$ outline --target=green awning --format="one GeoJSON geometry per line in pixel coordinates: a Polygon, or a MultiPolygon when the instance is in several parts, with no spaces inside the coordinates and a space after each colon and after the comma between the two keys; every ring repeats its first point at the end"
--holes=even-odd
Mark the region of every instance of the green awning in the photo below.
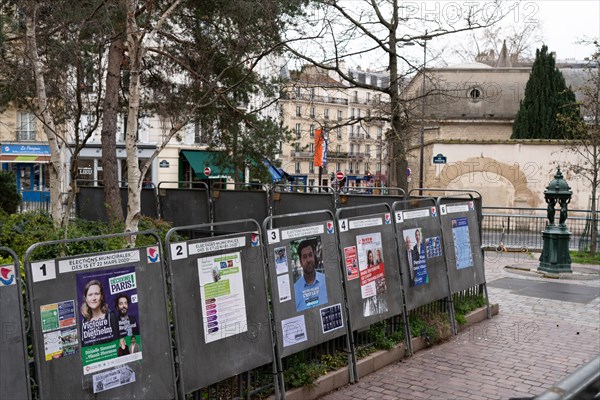
{"type": "Polygon", "coordinates": [[[204,171],[205,167],[210,167],[211,171],[211,176],[218,175],[234,175],[234,170],[233,165],[229,164],[225,166],[220,166],[214,161],[218,159],[218,152],[212,151],[181,150],[181,153],[188,161],[195,173],[195,175],[201,178],[205,178],[204,171]]]}

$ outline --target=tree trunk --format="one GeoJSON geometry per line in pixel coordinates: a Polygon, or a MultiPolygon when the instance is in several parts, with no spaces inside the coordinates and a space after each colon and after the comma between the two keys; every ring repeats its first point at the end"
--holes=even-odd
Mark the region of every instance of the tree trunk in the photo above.
{"type": "Polygon", "coordinates": [[[59,226],[69,219],[63,219],[63,209],[61,201],[61,196],[63,184],[63,169],[61,153],[61,148],[59,145],[52,116],[48,107],[48,103],[43,66],[38,53],[37,46],[35,21],[37,10],[37,5],[33,4],[26,14],[26,43],[35,78],[35,89],[36,97],[35,101],[37,118],[43,123],[43,130],[47,138],[51,154],[49,168],[50,202],[51,215],[55,224],[59,226]]]}
{"type": "Polygon", "coordinates": [[[398,23],[398,6],[395,1],[393,11],[394,14],[392,23],[390,24],[389,43],[389,67],[390,77],[391,135],[387,136],[391,146],[390,171],[390,185],[399,187],[406,191],[408,187],[406,176],[406,169],[408,165],[406,159],[406,153],[403,126],[401,116],[400,92],[398,72],[397,47],[397,42],[396,38],[398,23]]]}
{"type": "MultiPolygon", "coordinates": [[[[125,141],[127,158],[127,172],[128,196],[127,215],[125,221],[125,232],[137,232],[140,217],[141,207],[141,175],[138,161],[137,146],[138,115],[140,99],[140,68],[142,56],[142,47],[141,34],[137,25],[135,13],[135,5],[133,0],[127,0],[127,46],[130,70],[128,116],[125,141]]],[[[135,245],[135,238],[133,238],[131,244],[135,245]]]]}
{"type": "Polygon", "coordinates": [[[123,60],[124,45],[122,36],[118,36],[111,44],[109,48],[106,83],[106,89],[104,103],[104,110],[101,135],[102,153],[101,164],[103,171],[103,180],[104,200],[108,218],[110,222],[117,221],[121,223],[124,219],[119,188],[116,151],[116,135],[119,97],[121,64],[123,60]]]}

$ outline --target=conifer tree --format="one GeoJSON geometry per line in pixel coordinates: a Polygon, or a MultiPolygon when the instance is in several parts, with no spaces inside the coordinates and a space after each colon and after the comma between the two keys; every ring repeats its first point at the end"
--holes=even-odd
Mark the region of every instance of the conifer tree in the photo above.
{"type": "Polygon", "coordinates": [[[560,126],[557,120],[557,115],[560,114],[576,121],[581,119],[579,108],[576,104],[575,96],[571,88],[566,86],[565,80],[561,72],[556,68],[554,55],[548,52],[547,46],[543,45],[541,49],[536,49],[536,56],[529,79],[525,88],[525,94],[514,122],[512,139],[571,139],[572,133],[560,126]]]}

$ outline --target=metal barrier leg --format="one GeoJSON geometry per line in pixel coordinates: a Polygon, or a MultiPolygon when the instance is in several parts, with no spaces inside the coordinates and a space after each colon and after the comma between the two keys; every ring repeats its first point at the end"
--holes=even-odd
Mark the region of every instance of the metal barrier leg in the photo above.
{"type": "Polygon", "coordinates": [[[452,295],[451,293],[449,297],[448,295],[446,302],[447,301],[449,305],[448,313],[449,311],[450,322],[452,327],[452,331],[453,335],[457,335],[458,334],[458,330],[455,315],[454,304],[452,295]]]}

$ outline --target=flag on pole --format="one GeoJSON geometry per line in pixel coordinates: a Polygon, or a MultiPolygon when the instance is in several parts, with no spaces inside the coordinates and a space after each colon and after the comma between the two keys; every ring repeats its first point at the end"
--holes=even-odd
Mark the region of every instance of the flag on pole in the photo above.
{"type": "Polygon", "coordinates": [[[314,156],[313,163],[315,167],[323,167],[327,165],[327,153],[328,141],[325,132],[321,129],[316,129],[315,131],[314,152],[314,156]]]}

